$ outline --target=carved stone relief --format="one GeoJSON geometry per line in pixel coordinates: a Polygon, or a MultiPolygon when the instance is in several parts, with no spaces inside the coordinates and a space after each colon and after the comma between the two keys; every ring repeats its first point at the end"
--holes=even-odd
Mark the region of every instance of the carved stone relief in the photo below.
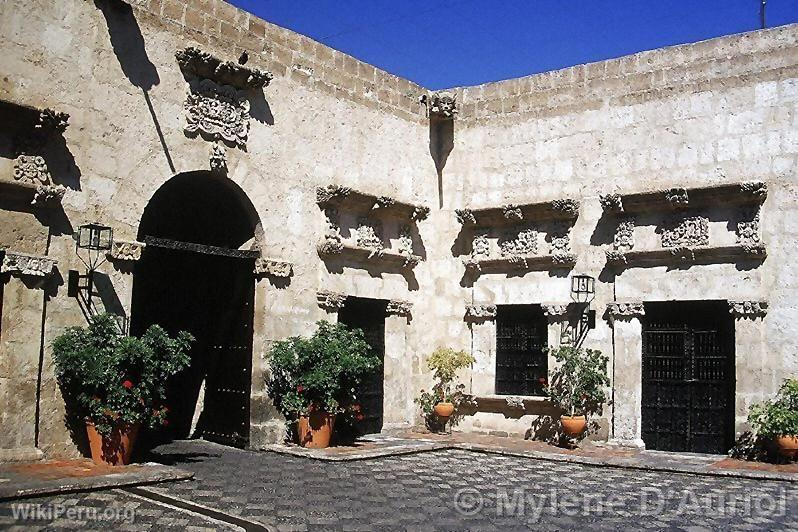
{"type": "Polygon", "coordinates": [[[570,254],[570,238],[571,224],[560,223],[554,225],[551,230],[547,235],[547,239],[550,245],[549,252],[552,255],[566,255],[570,254]]]}
{"type": "Polygon", "coordinates": [[[613,250],[618,251],[629,251],[633,249],[635,242],[634,238],[635,224],[635,220],[632,218],[629,218],[619,221],[613,240],[613,250]]]}
{"type": "Polygon", "coordinates": [[[184,73],[203,78],[214,80],[221,84],[230,85],[238,89],[252,89],[268,86],[274,77],[270,72],[245,66],[231,61],[223,61],[209,53],[200,50],[194,47],[189,47],[176,52],[175,56],[181,69],[184,73]]]}
{"type": "Polygon", "coordinates": [[[706,217],[700,216],[689,217],[676,219],[670,221],[667,226],[663,228],[661,235],[661,243],[663,248],[689,247],[704,246],[709,245],[709,221],[706,217]]]}
{"type": "Polygon", "coordinates": [[[767,197],[768,189],[767,184],[763,182],[759,181],[753,181],[749,182],[741,183],[740,188],[741,192],[754,196],[758,198],[763,201],[767,197]]]}
{"type": "Polygon", "coordinates": [[[544,304],[542,306],[545,316],[552,317],[561,317],[566,315],[568,311],[568,304],[544,304]]]}
{"type": "Polygon", "coordinates": [[[430,208],[425,206],[416,206],[413,210],[411,217],[411,221],[420,221],[425,220],[428,216],[430,212],[430,208]]]}
{"type": "Polygon", "coordinates": [[[381,252],[384,248],[382,237],[382,225],[379,221],[370,219],[366,217],[359,217],[356,232],[356,245],[361,248],[367,249],[373,252],[381,252]]]}
{"type": "Polygon", "coordinates": [[[668,202],[672,208],[677,209],[682,209],[687,208],[689,204],[689,200],[687,191],[683,188],[671,188],[665,192],[665,197],[668,202]]]}
{"type": "Polygon", "coordinates": [[[324,210],[325,216],[326,226],[324,238],[317,248],[320,255],[327,255],[341,253],[343,250],[343,244],[340,230],[338,210],[332,207],[329,207],[324,210]]]}
{"type": "Polygon", "coordinates": [[[763,317],[767,314],[768,308],[768,302],[764,301],[728,301],[730,313],[736,317],[747,317],[751,318],[756,317],[763,317]]]}
{"type": "Polygon", "coordinates": [[[293,266],[291,262],[277,260],[266,258],[258,258],[255,262],[254,274],[259,275],[263,275],[281,278],[287,278],[291,276],[293,270],[293,266]]]}
{"type": "Polygon", "coordinates": [[[347,196],[352,192],[351,188],[339,185],[329,185],[325,187],[317,187],[316,192],[316,198],[317,204],[322,205],[347,196]]]}
{"type": "Polygon", "coordinates": [[[471,224],[475,224],[476,220],[473,211],[469,209],[456,209],[455,211],[456,217],[459,223],[463,225],[471,224]]]}
{"type": "Polygon", "coordinates": [[[224,147],[215,143],[211,149],[209,161],[211,171],[220,174],[227,174],[228,169],[227,166],[226,151],[224,147]]]}
{"type": "Polygon", "coordinates": [[[606,259],[608,263],[624,265],[628,263],[624,252],[615,250],[606,249],[605,251],[606,259]]]}
{"type": "Polygon", "coordinates": [[[387,302],[386,310],[386,314],[390,315],[405,316],[409,316],[411,312],[412,307],[412,303],[402,300],[391,300],[387,302]]]}
{"type": "Polygon", "coordinates": [[[407,255],[413,255],[413,240],[410,225],[403,225],[400,227],[400,231],[398,243],[398,250],[400,254],[407,255]]]}
{"type": "Polygon", "coordinates": [[[537,252],[537,242],[538,232],[532,229],[523,229],[516,233],[512,232],[506,233],[503,238],[499,240],[499,244],[500,252],[503,257],[508,257],[512,259],[517,258],[535,255],[537,252]]]}
{"type": "Polygon", "coordinates": [[[137,261],[141,259],[142,253],[147,244],[135,241],[128,241],[115,239],[112,243],[111,248],[107,255],[111,260],[122,261],[137,261]]]}
{"type": "Polygon", "coordinates": [[[580,206],[580,202],[573,199],[567,198],[565,199],[559,199],[552,201],[552,208],[557,212],[570,216],[577,216],[579,211],[580,206]]]}
{"type": "Polygon", "coordinates": [[[344,294],[328,291],[319,291],[317,294],[317,302],[318,306],[327,310],[334,312],[336,312],[344,306],[347,296],[344,294]]]}
{"type": "Polygon", "coordinates": [[[14,163],[14,179],[22,183],[36,186],[36,190],[32,199],[31,204],[36,205],[42,205],[60,202],[66,191],[65,186],[53,184],[50,173],[44,158],[38,155],[32,155],[23,153],[17,156],[14,163]]]}
{"type": "Polygon", "coordinates": [[[520,397],[509,396],[504,398],[507,406],[507,407],[512,408],[520,409],[525,410],[524,400],[520,397]]]}
{"type": "Polygon", "coordinates": [[[606,195],[600,195],[600,203],[604,212],[620,213],[624,212],[622,197],[618,194],[608,194],[606,195]]]}
{"type": "Polygon", "coordinates": [[[48,257],[32,255],[5,250],[0,252],[0,257],[3,259],[0,263],[0,273],[9,273],[21,276],[46,277],[52,274],[57,261],[48,257]]]}
{"type": "Polygon", "coordinates": [[[515,205],[510,204],[502,207],[504,218],[511,220],[523,220],[523,214],[522,209],[515,205]]]}
{"type": "Polygon", "coordinates": [[[760,227],[760,214],[758,209],[752,213],[745,213],[746,220],[738,221],[736,227],[736,237],[738,243],[747,249],[761,246],[760,227]]]}
{"type": "Polygon", "coordinates": [[[470,257],[473,259],[487,259],[490,255],[490,243],[486,234],[479,234],[474,236],[472,243],[472,249],[470,257]]]}
{"type": "Polygon", "coordinates": [[[457,108],[456,95],[449,92],[437,92],[429,95],[423,95],[420,99],[422,103],[426,104],[429,117],[433,117],[450,120],[454,118],[458,111],[457,108]]]}
{"type": "Polygon", "coordinates": [[[629,318],[638,317],[645,315],[644,303],[640,302],[631,302],[623,303],[617,302],[607,303],[607,312],[611,319],[629,318]]]}
{"type": "Polygon", "coordinates": [[[472,319],[491,319],[496,317],[497,313],[497,309],[496,305],[466,305],[466,317],[472,319]]]}
{"type": "Polygon", "coordinates": [[[249,102],[243,93],[230,85],[221,85],[209,79],[192,79],[189,83],[190,90],[185,103],[186,119],[185,132],[191,135],[200,134],[211,140],[222,140],[242,148],[246,146],[248,136],[250,116],[249,112],[250,106],[249,102]]]}

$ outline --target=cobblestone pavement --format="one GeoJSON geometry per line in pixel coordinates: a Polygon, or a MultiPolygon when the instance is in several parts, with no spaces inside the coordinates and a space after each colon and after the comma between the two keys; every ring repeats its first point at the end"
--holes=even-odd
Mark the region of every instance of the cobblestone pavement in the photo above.
{"type": "MultiPolygon", "coordinates": [[[[161,447],[156,455],[161,461],[194,471],[197,480],[162,484],[147,489],[155,493],[191,502],[279,530],[516,530],[533,528],[541,530],[623,530],[627,529],[744,530],[798,530],[798,490],[791,483],[659,473],[550,462],[461,451],[440,451],[351,462],[324,462],[273,453],[247,452],[198,441],[180,442],[161,447]]],[[[145,520],[123,525],[128,529],[166,528],[170,526],[216,526],[196,515],[153,504],[122,491],[66,497],[78,504],[102,504],[96,497],[110,497],[105,504],[137,504],[149,511],[145,520]],[[186,519],[185,525],[171,525],[169,519],[186,519]]],[[[7,512],[8,503],[0,506],[0,512],[7,512]]]]}

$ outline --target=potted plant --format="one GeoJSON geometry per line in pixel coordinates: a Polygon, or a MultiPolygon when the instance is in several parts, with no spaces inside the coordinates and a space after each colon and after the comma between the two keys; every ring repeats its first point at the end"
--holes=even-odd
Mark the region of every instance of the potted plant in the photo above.
{"type": "Polygon", "coordinates": [[[57,379],[69,407],[76,410],[70,413],[84,418],[92,457],[95,462],[113,465],[123,465],[129,463],[139,428],[143,425],[153,428],[168,423],[168,409],[164,404],[167,379],[188,366],[190,361],[188,350],[194,338],[188,333],[182,332],[172,339],[160,326],[153,325],[139,338],[122,334],[113,316],[105,313],[90,318],[88,327],[70,327],[53,341],[53,356],[57,379]]]}
{"type": "Polygon", "coordinates": [[[547,396],[562,409],[561,422],[564,434],[576,438],[583,434],[587,426],[587,416],[601,411],[603,405],[607,400],[607,388],[610,384],[607,372],[608,357],[603,355],[600,351],[564,345],[550,351],[558,365],[552,374],[551,383],[543,389],[547,396]]]}
{"type": "Polygon", "coordinates": [[[748,420],[755,434],[771,438],[775,441],[781,455],[788,459],[798,458],[798,378],[785,379],[774,399],[753,405],[750,410],[748,420]]]}
{"type": "Polygon", "coordinates": [[[420,395],[414,400],[422,409],[428,424],[433,413],[437,416],[438,420],[444,427],[456,408],[466,397],[464,393],[465,386],[461,383],[452,390],[451,385],[455,378],[457,371],[469,366],[475,362],[474,357],[464,351],[459,351],[449,348],[438,348],[430,355],[427,364],[433,375],[435,381],[431,393],[421,389],[420,395]]]}
{"type": "Polygon", "coordinates": [[[361,421],[364,415],[357,399],[357,391],[366,377],[381,366],[380,356],[374,354],[360,329],[349,329],[345,325],[319,321],[316,332],[309,338],[293,337],[275,343],[269,353],[271,372],[268,382],[270,394],[276,406],[289,422],[296,422],[300,446],[311,448],[325,448],[329,446],[337,414],[346,413],[361,421]]]}

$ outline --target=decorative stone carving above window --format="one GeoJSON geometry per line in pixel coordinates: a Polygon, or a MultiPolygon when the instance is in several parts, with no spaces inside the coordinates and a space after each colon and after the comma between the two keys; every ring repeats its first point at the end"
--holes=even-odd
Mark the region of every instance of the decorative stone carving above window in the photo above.
{"type": "Polygon", "coordinates": [[[418,100],[427,107],[427,117],[448,120],[453,120],[458,111],[457,108],[456,94],[443,91],[426,95],[422,95],[418,100]]]}
{"type": "Polygon", "coordinates": [[[190,90],[185,103],[186,119],[185,132],[190,135],[200,134],[208,140],[221,140],[245,149],[249,131],[250,105],[246,97],[232,86],[219,84],[209,79],[191,79],[189,83],[190,90]]]}
{"type": "Polygon", "coordinates": [[[316,192],[316,200],[318,205],[323,206],[334,201],[347,197],[352,192],[351,188],[339,185],[329,185],[325,187],[317,187],[316,192]]]}
{"type": "Polygon", "coordinates": [[[684,218],[674,219],[670,220],[667,226],[663,228],[661,235],[661,243],[663,248],[672,248],[702,246],[709,246],[709,219],[703,216],[693,216],[684,218]]]}
{"type": "Polygon", "coordinates": [[[552,317],[552,318],[565,316],[567,314],[569,305],[567,304],[544,304],[542,306],[545,316],[552,317]]]}
{"type": "Polygon", "coordinates": [[[550,253],[554,256],[561,256],[570,255],[570,234],[571,226],[566,224],[556,224],[551,231],[546,237],[550,244],[550,253]]]}
{"type": "Polygon", "coordinates": [[[279,278],[287,278],[291,276],[293,271],[293,264],[290,262],[267,258],[258,258],[255,262],[254,274],[260,276],[267,276],[279,278]]]}
{"type": "Polygon", "coordinates": [[[611,320],[612,319],[619,319],[639,317],[645,315],[645,310],[643,302],[613,302],[607,304],[607,312],[611,320]]]}
{"type": "Polygon", "coordinates": [[[458,222],[463,225],[474,224],[476,223],[475,217],[473,212],[469,209],[456,209],[455,212],[458,222]]]}
{"type": "Polygon", "coordinates": [[[768,192],[768,188],[766,183],[759,181],[751,181],[749,182],[740,183],[740,189],[742,193],[752,196],[759,202],[765,201],[768,192]]]}
{"type": "Polygon", "coordinates": [[[111,249],[107,254],[108,258],[114,261],[136,261],[140,260],[146,244],[138,241],[130,241],[115,239],[112,243],[111,249]]]}
{"type": "Polygon", "coordinates": [[[635,242],[634,238],[635,224],[635,220],[632,218],[626,218],[618,223],[613,240],[613,251],[629,251],[633,249],[635,242]]]}
{"type": "Polygon", "coordinates": [[[511,220],[523,220],[523,212],[518,206],[510,204],[502,207],[503,214],[506,219],[511,220]]]}
{"type": "Polygon", "coordinates": [[[370,250],[373,252],[378,253],[384,249],[382,238],[382,224],[378,221],[372,220],[366,217],[360,217],[358,222],[356,242],[358,247],[370,250]]]}
{"type": "Polygon", "coordinates": [[[768,308],[768,302],[764,301],[728,301],[730,313],[737,317],[745,317],[750,318],[759,317],[763,317],[767,314],[768,308]]]}
{"type": "Polygon", "coordinates": [[[508,396],[504,398],[505,400],[507,407],[517,409],[525,410],[524,401],[522,397],[508,396]]]}
{"type": "Polygon", "coordinates": [[[677,209],[683,209],[688,207],[689,201],[687,190],[683,188],[671,188],[665,192],[665,198],[672,208],[677,209]]]}
{"type": "Polygon", "coordinates": [[[387,302],[386,311],[386,315],[409,316],[411,312],[412,308],[412,303],[402,300],[391,300],[387,302]]]}
{"type": "Polygon", "coordinates": [[[600,195],[599,199],[603,210],[606,212],[615,213],[623,213],[624,211],[622,197],[618,194],[609,194],[605,195],[600,195]]]}
{"type": "Polygon", "coordinates": [[[347,298],[346,294],[342,294],[325,290],[317,292],[317,300],[318,306],[332,312],[337,312],[343,307],[347,298]]]}
{"type": "Polygon", "coordinates": [[[400,254],[409,255],[413,255],[413,240],[410,225],[402,225],[400,228],[399,240],[398,245],[398,250],[400,254]]]}
{"type": "Polygon", "coordinates": [[[0,273],[8,273],[19,276],[45,278],[52,274],[57,261],[49,257],[33,255],[5,250],[0,250],[0,273]]]}
{"type": "Polygon", "coordinates": [[[224,61],[207,52],[202,51],[194,47],[189,47],[176,52],[175,56],[182,71],[189,76],[213,80],[221,84],[228,85],[241,90],[256,89],[269,85],[273,78],[272,74],[267,71],[249,67],[230,61],[224,61]]]}
{"type": "Polygon", "coordinates": [[[388,196],[377,196],[358,191],[342,185],[330,185],[316,188],[316,202],[319,207],[324,208],[331,206],[366,215],[371,214],[400,217],[410,222],[420,221],[426,219],[430,211],[429,207],[405,203],[388,196]]]}
{"type": "Polygon", "coordinates": [[[494,319],[497,314],[497,309],[496,305],[466,305],[466,318],[474,320],[489,319],[494,319]]]}
{"type": "Polygon", "coordinates": [[[745,220],[738,221],[736,227],[736,237],[738,243],[747,248],[755,248],[761,246],[760,227],[759,223],[760,219],[760,214],[758,209],[752,213],[746,213],[745,220]]]}
{"type": "Polygon", "coordinates": [[[553,210],[562,214],[569,218],[576,218],[578,215],[580,206],[580,202],[574,199],[567,198],[565,199],[559,199],[551,201],[551,206],[553,210]]]}
{"type": "Polygon", "coordinates": [[[486,234],[476,234],[472,241],[472,248],[470,258],[475,259],[482,259],[490,256],[490,243],[486,234]]]}
{"type": "Polygon", "coordinates": [[[228,171],[226,155],[226,151],[224,147],[218,144],[214,144],[211,148],[211,152],[209,160],[210,168],[212,172],[222,175],[226,175],[228,171]]]}
{"type": "Polygon", "coordinates": [[[22,182],[37,185],[47,185],[51,183],[51,177],[46,163],[43,157],[36,155],[32,155],[20,154],[16,159],[14,163],[14,180],[22,182]]]}
{"type": "Polygon", "coordinates": [[[533,229],[522,229],[516,233],[512,232],[506,232],[503,238],[499,240],[499,246],[501,255],[512,260],[523,260],[523,257],[534,255],[537,253],[538,247],[537,243],[538,233],[533,229]]]}

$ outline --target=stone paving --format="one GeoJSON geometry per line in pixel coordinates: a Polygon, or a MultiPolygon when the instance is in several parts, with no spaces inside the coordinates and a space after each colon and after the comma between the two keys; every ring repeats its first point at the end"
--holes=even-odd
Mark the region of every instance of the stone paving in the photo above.
{"type": "MultiPolygon", "coordinates": [[[[462,450],[446,450],[347,462],[326,462],[282,454],[241,451],[199,441],[175,443],[158,448],[156,457],[165,463],[193,471],[196,479],[144,488],[151,493],[182,499],[278,530],[517,530],[531,528],[547,530],[621,530],[630,528],[704,530],[798,530],[798,496],[793,483],[629,470],[478,453],[462,450]]],[[[187,521],[179,526],[217,526],[197,515],[140,499],[125,491],[115,491],[68,497],[76,505],[105,503],[111,505],[137,504],[146,509],[145,517],[123,527],[133,530],[169,528],[171,520],[187,521]]],[[[8,503],[0,505],[0,513],[9,515],[8,503]]],[[[34,501],[48,504],[58,499],[47,498],[34,501]]],[[[53,529],[69,528],[56,520],[53,529]]]]}

